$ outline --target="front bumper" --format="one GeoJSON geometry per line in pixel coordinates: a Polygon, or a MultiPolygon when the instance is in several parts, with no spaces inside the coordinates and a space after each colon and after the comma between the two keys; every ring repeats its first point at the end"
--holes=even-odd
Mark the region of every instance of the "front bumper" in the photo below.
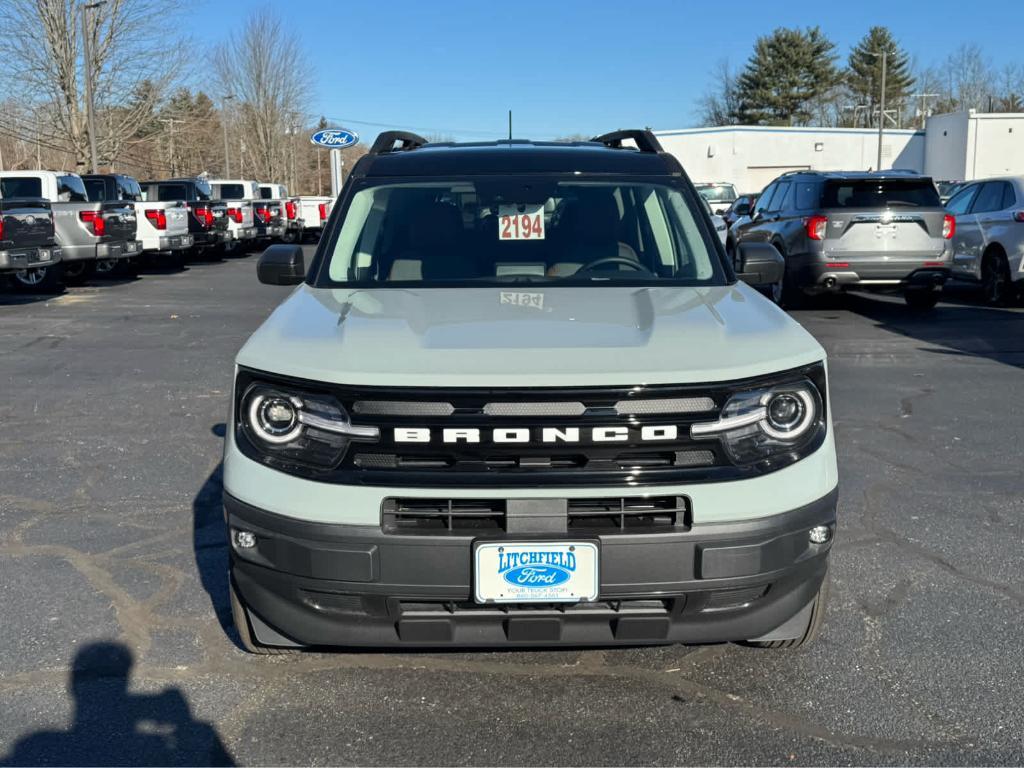
{"type": "MultiPolygon", "coordinates": [[[[436,535],[385,533],[380,526],[358,526],[311,522],[269,513],[224,494],[225,514],[229,529],[254,532],[256,547],[231,550],[231,579],[247,611],[257,640],[268,645],[341,646],[498,647],[563,644],[576,646],[719,642],[777,637],[773,631],[802,617],[825,577],[830,543],[811,544],[807,531],[817,525],[835,526],[837,490],[815,501],[780,515],[734,522],[700,524],[663,533],[529,534],[537,539],[597,540],[600,548],[600,592],[598,602],[566,606],[509,606],[473,604],[472,535],[460,533],[436,535]]],[[[498,534],[499,539],[522,540],[523,535],[498,534]]]]}
{"type": "Polygon", "coordinates": [[[0,270],[7,271],[16,271],[24,269],[49,266],[60,262],[62,258],[62,248],[55,246],[47,247],[17,248],[6,250],[0,250],[0,270]]]}

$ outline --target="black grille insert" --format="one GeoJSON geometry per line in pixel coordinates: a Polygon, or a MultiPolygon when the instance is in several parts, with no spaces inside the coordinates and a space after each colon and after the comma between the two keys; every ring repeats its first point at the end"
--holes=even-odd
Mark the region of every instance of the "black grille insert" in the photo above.
{"type": "Polygon", "coordinates": [[[650,532],[654,530],[670,531],[689,528],[691,523],[691,510],[689,498],[684,496],[653,496],[649,497],[617,497],[568,499],[568,530],[574,530],[650,532]]]}
{"type": "Polygon", "coordinates": [[[442,499],[420,498],[386,498],[382,507],[382,526],[385,533],[437,533],[459,531],[505,530],[506,502],[502,499],[442,499]]]}

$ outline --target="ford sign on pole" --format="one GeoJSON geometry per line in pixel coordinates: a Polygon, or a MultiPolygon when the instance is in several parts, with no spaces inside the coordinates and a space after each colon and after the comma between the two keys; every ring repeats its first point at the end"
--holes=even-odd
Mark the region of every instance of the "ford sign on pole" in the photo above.
{"type": "Polygon", "coordinates": [[[358,135],[354,132],[339,128],[331,128],[318,131],[310,136],[311,143],[319,147],[331,149],[341,149],[353,146],[357,144],[359,140],[358,135]]]}

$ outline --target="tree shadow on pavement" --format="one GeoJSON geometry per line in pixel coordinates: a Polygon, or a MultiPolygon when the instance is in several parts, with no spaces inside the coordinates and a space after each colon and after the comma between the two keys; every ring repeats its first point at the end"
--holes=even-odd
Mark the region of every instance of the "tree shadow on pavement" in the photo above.
{"type": "Polygon", "coordinates": [[[901,299],[850,293],[844,297],[844,308],[873,321],[881,328],[905,336],[917,339],[928,345],[923,351],[939,354],[985,358],[1019,368],[1024,368],[1024,312],[1019,309],[990,307],[968,303],[954,293],[952,298],[955,303],[942,300],[934,310],[927,312],[916,312],[907,307],[901,299]]]}
{"type": "Polygon", "coordinates": [[[75,656],[69,680],[69,690],[73,700],[74,723],[68,731],[38,731],[21,738],[0,762],[3,766],[40,765],[105,766],[110,765],[209,765],[226,766],[236,764],[212,725],[194,718],[187,700],[179,687],[168,687],[157,693],[132,693],[128,691],[134,661],[130,650],[121,643],[99,642],[84,646],[75,656]]]}

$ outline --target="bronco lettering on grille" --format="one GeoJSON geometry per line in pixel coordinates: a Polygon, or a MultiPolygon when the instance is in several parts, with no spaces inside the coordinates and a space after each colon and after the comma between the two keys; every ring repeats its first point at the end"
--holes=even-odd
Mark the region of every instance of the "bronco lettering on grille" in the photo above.
{"type": "Polygon", "coordinates": [[[650,425],[637,428],[622,426],[600,426],[582,430],[578,427],[512,428],[498,428],[487,430],[476,428],[446,428],[434,431],[429,428],[409,427],[393,428],[393,440],[397,443],[429,443],[439,434],[441,442],[445,444],[490,442],[496,444],[516,444],[539,443],[546,444],[583,442],[585,438],[591,442],[628,442],[632,436],[642,442],[669,441],[678,439],[678,427],[674,425],[650,425]]]}

